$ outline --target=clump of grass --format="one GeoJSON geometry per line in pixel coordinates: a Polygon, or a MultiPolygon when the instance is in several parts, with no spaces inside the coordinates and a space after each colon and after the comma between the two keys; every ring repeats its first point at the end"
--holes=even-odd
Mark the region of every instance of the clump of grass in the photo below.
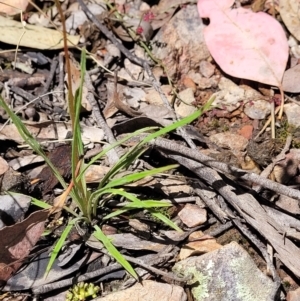
{"type": "MultiPolygon", "coordinates": [[[[57,204],[49,209],[49,215],[64,208],[70,213],[70,217],[64,230],[55,245],[50,257],[48,265],[46,269],[46,274],[49,272],[56,258],[63,246],[66,240],[68,235],[74,226],[80,222],[86,224],[92,231],[92,235],[102,243],[110,254],[119,263],[135,278],[139,278],[131,266],[114,246],[101,230],[101,226],[108,220],[127,211],[139,209],[148,211],[154,218],[159,220],[168,226],[176,230],[181,231],[167,216],[162,213],[160,208],[166,208],[172,204],[151,199],[141,200],[133,194],[124,190],[122,186],[135,182],[144,178],[176,168],[178,165],[170,165],[140,172],[133,172],[121,178],[116,177],[120,172],[125,170],[148,149],[148,143],[152,140],[189,123],[199,117],[202,113],[210,107],[211,102],[195,113],[171,125],[149,134],[139,143],[133,147],[124,155],[120,159],[109,171],[99,183],[98,187],[94,190],[89,189],[85,180],[85,173],[88,168],[98,160],[106,155],[107,152],[117,146],[122,144],[130,138],[145,132],[153,131],[158,128],[144,128],[129,135],[123,139],[111,145],[97,155],[86,164],[83,159],[84,153],[84,148],[81,135],[80,122],[80,112],[82,95],[83,83],[85,73],[86,55],[83,49],[81,59],[81,83],[79,88],[75,94],[73,106],[70,107],[70,116],[72,120],[73,131],[72,148],[72,180],[68,185],[55,167],[45,154],[41,146],[38,142],[27,129],[18,116],[15,115],[2,98],[0,98],[0,105],[5,109],[16,126],[20,134],[27,144],[38,154],[43,157],[46,163],[50,168],[64,189],[65,190],[57,204]],[[123,197],[130,203],[126,206],[98,219],[97,214],[105,205],[105,200],[113,196],[118,196],[123,197]],[[65,206],[65,200],[69,194],[76,204],[78,209],[76,212],[65,206]]],[[[49,208],[49,205],[42,201],[34,199],[32,203],[44,208],[49,208]]]]}

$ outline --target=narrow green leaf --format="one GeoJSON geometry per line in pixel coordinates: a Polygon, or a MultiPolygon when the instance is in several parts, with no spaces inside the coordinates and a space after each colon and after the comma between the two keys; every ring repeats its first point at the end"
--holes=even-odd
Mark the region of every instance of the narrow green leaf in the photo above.
{"type": "Polygon", "coordinates": [[[167,217],[163,214],[159,212],[155,211],[155,209],[149,209],[150,214],[160,220],[165,224],[177,231],[179,232],[183,232],[178,226],[167,217]]]}
{"type": "Polygon", "coordinates": [[[141,145],[142,145],[151,141],[151,140],[164,135],[165,134],[178,128],[186,125],[190,123],[199,117],[206,111],[210,108],[215,98],[216,97],[212,97],[202,108],[189,116],[186,117],[172,124],[161,129],[154,133],[149,135],[142,140],[141,145]]]}
{"type": "Polygon", "coordinates": [[[68,223],[68,224],[62,233],[58,241],[57,241],[53,250],[51,253],[50,258],[48,264],[46,268],[45,277],[46,278],[57,256],[64,244],[67,237],[74,225],[74,223],[79,219],[73,219],[72,221],[68,223]]]}
{"type": "Polygon", "coordinates": [[[120,140],[112,144],[106,148],[94,157],[91,159],[89,163],[85,165],[85,167],[80,173],[77,178],[83,177],[84,174],[88,168],[90,166],[95,163],[95,162],[101,158],[109,151],[117,146],[118,146],[124,143],[128,140],[137,135],[145,132],[150,131],[157,129],[157,127],[147,127],[136,131],[132,133],[120,140]]]}
{"type": "Polygon", "coordinates": [[[93,232],[93,236],[99,240],[101,242],[102,242],[106,249],[115,260],[124,267],[127,271],[129,273],[136,279],[138,279],[138,276],[135,271],[129,263],[115,247],[111,242],[108,237],[105,236],[105,235],[97,225],[94,226],[95,231],[93,232]]]}
{"type": "Polygon", "coordinates": [[[31,201],[32,204],[39,207],[44,209],[48,209],[52,207],[52,206],[47,203],[43,201],[41,201],[35,198],[32,198],[31,201]]]}
{"type": "Polygon", "coordinates": [[[124,177],[117,179],[113,179],[104,187],[107,188],[112,188],[118,186],[125,185],[130,183],[135,182],[148,176],[152,176],[152,175],[164,172],[171,169],[177,168],[180,165],[176,164],[174,164],[172,165],[166,166],[158,168],[153,168],[155,169],[140,172],[124,176],[124,177]]]}
{"type": "Polygon", "coordinates": [[[72,144],[72,177],[74,184],[73,193],[76,198],[75,200],[80,208],[84,216],[90,219],[92,218],[88,214],[88,210],[87,189],[85,177],[78,178],[76,174],[77,165],[80,164],[79,172],[83,169],[83,165],[80,161],[84,154],[84,150],[81,132],[80,121],[80,113],[81,109],[84,80],[86,69],[86,52],[84,48],[81,53],[81,75],[79,88],[76,91],[74,99],[75,103],[74,107],[75,111],[74,113],[69,115],[74,116],[74,124],[72,144]]]}
{"type": "Polygon", "coordinates": [[[157,203],[153,203],[154,201],[143,200],[143,202],[141,199],[141,203],[132,203],[125,206],[111,213],[104,217],[103,216],[103,220],[107,220],[124,213],[131,210],[142,209],[146,210],[152,208],[169,207],[172,205],[168,203],[162,203],[162,204],[158,201],[155,202],[157,203]]]}
{"type": "Polygon", "coordinates": [[[197,111],[191,115],[180,120],[153,133],[149,135],[142,140],[141,145],[142,145],[151,141],[151,140],[161,136],[165,135],[165,134],[185,125],[190,123],[199,117],[202,113],[202,111],[198,110],[200,111],[197,111]]]}
{"type": "Polygon", "coordinates": [[[120,159],[107,173],[101,181],[98,187],[98,189],[102,188],[102,187],[106,186],[107,183],[111,181],[111,180],[116,174],[122,170],[126,170],[132,163],[133,162],[140,157],[142,153],[146,152],[146,148],[142,149],[141,147],[141,149],[137,149],[131,150],[124,155],[120,159]]]}
{"type": "MultiPolygon", "coordinates": [[[[132,209],[140,208],[148,210],[150,214],[157,218],[170,227],[176,230],[177,231],[182,232],[182,230],[174,223],[171,220],[161,213],[152,208],[151,205],[155,205],[155,204],[160,201],[151,200],[147,200],[149,201],[149,207],[143,203],[148,201],[142,201],[130,193],[124,191],[120,189],[108,189],[104,192],[108,193],[120,195],[133,202],[132,204],[129,204],[120,209],[119,209],[104,217],[103,220],[106,220],[123,213],[129,210],[134,210],[132,209]]],[[[160,202],[164,205],[162,206],[153,206],[156,207],[164,207],[171,206],[171,204],[163,202],[160,202]]]]}

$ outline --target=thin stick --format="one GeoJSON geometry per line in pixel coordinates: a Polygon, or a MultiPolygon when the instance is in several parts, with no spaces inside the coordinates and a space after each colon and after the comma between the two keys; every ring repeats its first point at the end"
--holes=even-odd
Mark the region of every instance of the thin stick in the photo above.
{"type": "MultiPolygon", "coordinates": [[[[265,124],[260,132],[255,136],[254,140],[256,140],[265,130],[270,124],[271,122],[271,115],[265,124]]],[[[275,115],[279,112],[280,108],[281,107],[277,107],[275,110],[274,116],[275,115]]]]}
{"type": "Polygon", "coordinates": [[[278,117],[280,119],[282,118],[284,105],[284,100],[285,100],[284,96],[284,92],[281,84],[278,88],[279,88],[281,96],[281,100],[280,111],[278,117]]]}

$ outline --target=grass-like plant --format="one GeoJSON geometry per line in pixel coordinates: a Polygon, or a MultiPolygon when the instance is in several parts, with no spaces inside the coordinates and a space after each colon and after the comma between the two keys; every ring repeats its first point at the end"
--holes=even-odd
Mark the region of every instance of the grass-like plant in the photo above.
{"type": "MultiPolygon", "coordinates": [[[[34,138],[20,119],[8,106],[4,100],[0,97],[0,104],[6,111],[14,123],[25,142],[38,154],[43,157],[46,163],[50,168],[65,190],[57,204],[49,209],[49,214],[65,208],[71,215],[63,232],[55,245],[50,257],[46,272],[49,272],[57,256],[64,244],[69,233],[76,223],[80,222],[88,224],[92,230],[92,235],[101,242],[110,254],[118,262],[134,277],[137,278],[137,274],[131,266],[114,246],[109,238],[105,236],[100,227],[106,220],[130,210],[137,209],[148,210],[151,215],[174,229],[180,231],[177,225],[159,211],[160,207],[172,206],[168,203],[150,199],[148,200],[142,200],[133,194],[123,189],[124,185],[135,182],[149,176],[168,171],[177,167],[177,165],[170,165],[140,172],[133,172],[121,178],[116,177],[120,172],[125,170],[139,157],[147,150],[149,141],[165,134],[189,123],[196,119],[206,110],[210,107],[212,101],[209,101],[202,109],[187,117],[169,126],[159,129],[151,127],[139,130],[129,135],[123,139],[111,145],[102,151],[86,164],[83,159],[84,155],[84,146],[82,141],[80,123],[80,112],[83,84],[85,72],[86,58],[85,52],[83,49],[81,59],[81,82],[80,87],[75,94],[73,108],[73,112],[70,111],[70,116],[72,120],[73,129],[72,150],[72,177],[71,181],[68,185],[44,152],[38,141],[34,138]],[[124,155],[120,159],[109,171],[103,178],[96,189],[92,190],[88,188],[85,179],[85,173],[88,167],[104,156],[108,151],[125,142],[129,139],[139,134],[148,132],[153,131],[139,143],[133,147],[124,155]],[[123,197],[129,201],[129,204],[105,216],[101,220],[97,220],[97,214],[106,203],[102,201],[116,195],[123,197]],[[70,209],[65,206],[65,200],[69,194],[76,204],[79,210],[76,212],[70,209]]],[[[33,203],[44,208],[49,208],[49,205],[42,201],[33,199],[33,203]]]]}

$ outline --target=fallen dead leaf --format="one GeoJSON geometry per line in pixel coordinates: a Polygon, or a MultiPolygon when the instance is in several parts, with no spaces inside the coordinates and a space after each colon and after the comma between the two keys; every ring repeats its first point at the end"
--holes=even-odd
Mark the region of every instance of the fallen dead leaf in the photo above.
{"type": "Polygon", "coordinates": [[[26,219],[21,222],[8,227],[4,227],[4,228],[0,230],[0,239],[2,247],[0,249],[0,283],[4,283],[10,278],[13,273],[15,273],[22,264],[22,262],[28,255],[30,251],[39,239],[44,230],[44,224],[48,216],[48,210],[42,210],[33,213],[26,219]]]}
{"type": "MultiPolygon", "coordinates": [[[[71,145],[63,145],[56,148],[52,151],[49,153],[48,157],[53,164],[57,169],[62,176],[65,177],[69,177],[71,173],[71,145]]],[[[49,166],[46,166],[37,177],[39,180],[44,182],[42,191],[43,195],[47,193],[53,189],[59,182],[58,180],[53,173],[49,166]]]]}
{"type": "MultiPolygon", "coordinates": [[[[63,48],[63,44],[62,33],[56,30],[45,28],[40,26],[30,25],[26,24],[25,31],[21,22],[19,22],[0,16],[0,41],[9,44],[16,45],[38,49],[43,49],[48,50],[59,49],[63,48]]],[[[79,41],[79,36],[74,36],[68,35],[68,47],[73,47],[77,45],[79,41]]]]}
{"type": "Polygon", "coordinates": [[[299,93],[300,91],[300,64],[296,65],[296,66],[285,71],[283,78],[282,84],[283,88],[284,91],[294,93],[299,93]]]}
{"type": "Polygon", "coordinates": [[[42,162],[45,160],[40,156],[36,155],[32,154],[33,155],[30,155],[22,157],[18,157],[14,159],[9,162],[9,166],[13,168],[15,170],[17,170],[23,167],[33,164],[42,162]]]}
{"type": "MultiPolygon", "coordinates": [[[[24,123],[29,131],[36,139],[44,141],[47,140],[64,140],[67,136],[68,132],[72,131],[70,123],[60,122],[47,121],[42,123],[34,122],[24,122],[24,123]]],[[[103,130],[95,127],[82,126],[82,138],[84,143],[86,144],[90,142],[99,142],[103,139],[104,135],[103,130]]],[[[4,127],[0,132],[0,140],[12,140],[20,144],[24,142],[23,138],[20,135],[15,125],[11,124],[4,127]]],[[[2,126],[0,123],[0,129],[2,126]]]]}
{"type": "Polygon", "coordinates": [[[23,220],[24,216],[28,209],[30,205],[31,201],[31,197],[26,195],[15,193],[11,193],[4,195],[0,195],[0,212],[5,212],[5,214],[1,214],[0,219],[0,229],[4,228],[5,226],[9,226],[15,223],[19,220],[23,220]]]}
{"type": "Polygon", "coordinates": [[[235,0],[198,0],[198,10],[201,18],[210,18],[210,24],[205,28],[204,33],[206,43],[211,54],[215,60],[224,71],[230,75],[235,77],[247,79],[271,85],[280,86],[288,58],[289,50],[286,35],[280,23],[273,17],[263,12],[255,13],[250,10],[241,7],[234,9],[230,9],[235,0]]]}

